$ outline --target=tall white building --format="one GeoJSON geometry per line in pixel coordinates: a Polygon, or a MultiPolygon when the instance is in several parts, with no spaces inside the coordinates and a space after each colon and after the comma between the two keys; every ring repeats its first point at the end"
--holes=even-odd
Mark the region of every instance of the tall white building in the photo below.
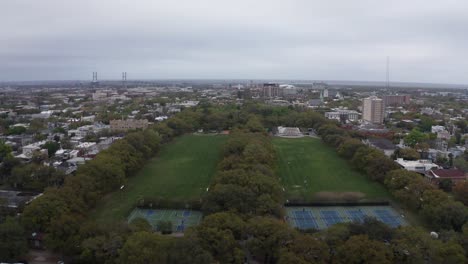
{"type": "Polygon", "coordinates": [[[328,88],[327,90],[326,87],[323,91],[323,96],[324,98],[328,98],[329,96],[328,88]]]}
{"type": "Polygon", "coordinates": [[[381,124],[383,123],[384,115],[384,103],[382,99],[375,97],[377,96],[372,96],[367,98],[363,99],[363,120],[374,124],[381,124]]]}

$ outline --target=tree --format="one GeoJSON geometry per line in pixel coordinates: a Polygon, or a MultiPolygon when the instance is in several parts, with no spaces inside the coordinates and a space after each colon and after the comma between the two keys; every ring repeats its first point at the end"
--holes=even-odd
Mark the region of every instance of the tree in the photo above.
{"type": "Polygon", "coordinates": [[[227,126],[227,119],[225,114],[221,112],[215,112],[208,115],[204,118],[205,120],[204,125],[204,129],[209,131],[212,130],[221,130],[226,128],[227,126]]]}
{"type": "Polygon", "coordinates": [[[113,143],[109,149],[105,153],[104,151],[100,153],[97,158],[100,159],[111,159],[117,162],[122,163],[120,165],[123,169],[127,177],[140,168],[144,160],[143,154],[140,152],[127,141],[125,140],[118,140],[117,142],[113,143]]]}
{"type": "Polygon", "coordinates": [[[467,133],[468,131],[468,122],[465,120],[459,120],[455,122],[456,126],[463,132],[461,133],[467,133]]]}
{"type": "Polygon", "coordinates": [[[256,210],[254,209],[255,203],[256,198],[254,193],[248,188],[233,184],[217,184],[211,188],[204,200],[203,210],[210,213],[233,210],[241,213],[252,213],[256,210]]]}
{"type": "Polygon", "coordinates": [[[237,214],[225,212],[221,212],[206,216],[202,222],[197,228],[201,233],[203,229],[216,228],[222,230],[228,230],[232,231],[233,235],[236,240],[240,240],[244,238],[245,234],[246,224],[237,214]]]}
{"type": "Polygon", "coordinates": [[[416,179],[420,178],[421,176],[417,173],[408,171],[404,169],[396,169],[398,170],[393,170],[388,173],[387,174],[386,178],[384,183],[386,186],[390,191],[394,191],[402,189],[407,186],[416,179]]]}
{"type": "Polygon", "coordinates": [[[11,155],[12,150],[10,146],[6,145],[5,142],[1,141],[0,142],[0,163],[2,163],[5,158],[8,157],[12,157],[12,153],[11,155]]]}
{"type": "Polygon", "coordinates": [[[465,253],[468,252],[468,222],[464,224],[462,228],[462,237],[460,242],[463,247],[465,251],[465,253]]]}
{"type": "Polygon", "coordinates": [[[391,227],[380,221],[372,217],[365,217],[362,223],[360,222],[353,222],[348,225],[349,232],[351,236],[356,235],[366,235],[372,240],[384,241],[387,240],[387,241],[391,240],[393,235],[393,231],[391,227]]]}
{"type": "Polygon", "coordinates": [[[349,238],[351,236],[350,231],[348,227],[348,225],[342,224],[336,224],[320,232],[318,235],[324,239],[326,243],[331,247],[329,248],[335,249],[340,246],[344,244],[349,238]]]}
{"type": "Polygon", "coordinates": [[[352,138],[348,138],[341,144],[337,150],[338,154],[343,157],[348,159],[352,158],[358,149],[365,146],[360,140],[352,138]]]}
{"type": "Polygon", "coordinates": [[[10,127],[7,132],[8,135],[18,135],[22,134],[26,132],[26,128],[22,126],[13,126],[15,127],[10,127]]]}
{"type": "Polygon", "coordinates": [[[48,153],[48,157],[50,158],[54,156],[56,152],[56,151],[60,149],[60,144],[55,141],[48,141],[43,145],[41,146],[42,148],[47,149],[48,153]]]}
{"type": "Polygon", "coordinates": [[[172,238],[167,237],[151,233],[145,232],[136,232],[129,236],[119,253],[118,263],[132,263],[136,264],[157,263],[167,263],[168,252],[172,238]]]}
{"type": "Polygon", "coordinates": [[[318,239],[306,234],[299,234],[285,247],[281,249],[280,254],[279,263],[329,263],[330,258],[329,249],[328,245],[324,242],[318,239]]]}
{"type": "Polygon", "coordinates": [[[453,161],[453,165],[457,168],[463,170],[466,174],[468,171],[468,159],[467,161],[468,155],[466,154],[462,155],[464,156],[460,156],[454,159],[453,161]]]}
{"type": "Polygon", "coordinates": [[[431,118],[427,116],[421,116],[420,120],[421,120],[418,126],[421,130],[421,131],[425,132],[429,132],[431,131],[431,127],[435,124],[434,119],[431,118]]]}
{"type": "Polygon", "coordinates": [[[273,165],[274,161],[275,161],[274,156],[274,152],[268,149],[263,145],[262,145],[260,141],[259,143],[251,143],[246,146],[243,152],[244,160],[249,163],[256,164],[260,163],[261,164],[273,165]]]}
{"type": "Polygon", "coordinates": [[[8,155],[4,158],[2,163],[0,165],[0,180],[1,182],[5,182],[11,175],[13,169],[21,164],[21,161],[18,159],[8,155]]]}
{"type": "Polygon", "coordinates": [[[422,143],[423,142],[427,139],[427,135],[426,135],[417,129],[413,129],[404,139],[405,143],[406,144],[411,147],[415,147],[418,143],[422,143]]]}
{"type": "Polygon", "coordinates": [[[422,197],[425,192],[434,188],[435,187],[423,179],[419,174],[418,177],[413,179],[409,182],[407,186],[405,186],[401,189],[393,191],[393,195],[406,206],[414,210],[419,210],[423,201],[422,197]]]}
{"type": "Polygon", "coordinates": [[[358,149],[353,156],[351,160],[351,163],[353,167],[361,171],[365,171],[365,169],[370,162],[370,158],[377,156],[381,154],[378,150],[366,146],[358,149]]]}
{"type": "Polygon", "coordinates": [[[450,200],[448,202],[433,206],[435,207],[431,210],[435,213],[427,219],[430,223],[432,227],[438,230],[445,229],[453,229],[456,231],[461,231],[462,226],[468,221],[468,208],[461,203],[450,200]]]}
{"type": "Polygon", "coordinates": [[[11,217],[7,217],[3,223],[0,223],[0,260],[5,261],[15,261],[18,257],[27,252],[28,248],[24,230],[17,220],[11,217]]]}
{"type": "Polygon", "coordinates": [[[212,255],[214,259],[221,263],[243,263],[244,255],[243,251],[240,245],[236,240],[232,231],[228,229],[225,229],[217,227],[204,227],[198,228],[186,232],[185,236],[191,239],[198,239],[199,243],[201,247],[212,255]]]}
{"type": "Polygon", "coordinates": [[[80,237],[80,228],[84,218],[78,214],[74,214],[70,212],[62,212],[58,216],[51,219],[50,224],[46,231],[47,233],[45,238],[45,242],[48,248],[62,252],[67,255],[71,255],[79,253],[80,237]]]}
{"type": "Polygon", "coordinates": [[[415,149],[411,148],[404,148],[400,149],[400,148],[395,151],[396,153],[395,158],[402,158],[405,160],[416,160],[420,159],[420,154],[415,149]]]}
{"type": "Polygon", "coordinates": [[[189,123],[188,123],[183,119],[177,116],[176,115],[175,117],[168,119],[167,123],[168,127],[172,129],[173,130],[175,135],[181,135],[185,133],[187,133],[193,130],[193,126],[189,123]]]}
{"type": "Polygon", "coordinates": [[[57,186],[62,184],[65,176],[63,172],[57,170],[52,167],[32,163],[25,165],[21,165],[14,167],[11,173],[10,177],[8,177],[8,182],[12,187],[22,189],[29,190],[42,191],[45,187],[50,186],[57,186]]]}
{"type": "Polygon", "coordinates": [[[58,217],[61,213],[65,213],[69,211],[69,208],[67,203],[60,195],[57,190],[51,190],[47,192],[47,193],[31,202],[24,210],[21,220],[22,223],[28,231],[35,232],[46,232],[51,224],[51,220],[58,217]]]}
{"type": "Polygon", "coordinates": [[[96,158],[86,163],[84,166],[80,167],[77,173],[87,174],[93,177],[96,185],[98,189],[105,193],[116,189],[121,186],[124,182],[125,178],[124,163],[119,159],[122,157],[115,157],[110,155],[106,155],[100,153],[96,158]]]}
{"type": "Polygon", "coordinates": [[[439,188],[447,192],[451,192],[452,190],[453,183],[451,179],[442,179],[438,184],[439,188]]]}
{"type": "Polygon", "coordinates": [[[150,140],[146,141],[144,137],[143,133],[139,132],[128,133],[124,140],[126,141],[138,151],[142,154],[144,158],[149,158],[153,154],[153,150],[146,144],[148,143],[152,143],[150,140]]]}
{"type": "Polygon", "coordinates": [[[170,249],[167,263],[176,264],[186,264],[184,263],[198,264],[213,263],[213,259],[209,252],[203,249],[200,244],[199,240],[191,238],[183,237],[185,238],[179,238],[173,242],[170,249]]]}
{"type": "Polygon", "coordinates": [[[258,117],[255,116],[251,116],[247,122],[246,124],[246,128],[251,132],[261,132],[265,131],[265,130],[261,122],[258,117]]]}
{"type": "Polygon", "coordinates": [[[118,252],[122,247],[125,241],[121,234],[114,232],[109,233],[101,234],[95,234],[91,237],[84,239],[81,245],[81,252],[80,257],[81,263],[115,263],[118,256],[118,252]]]}
{"type": "Polygon", "coordinates": [[[31,120],[30,125],[28,129],[30,133],[37,133],[46,128],[46,122],[44,119],[40,119],[36,118],[31,120]]]}
{"type": "Polygon", "coordinates": [[[391,242],[394,253],[394,259],[395,263],[464,263],[463,249],[458,245],[456,245],[452,242],[445,242],[431,238],[427,231],[419,227],[405,226],[396,230],[394,238],[391,242]]]}
{"type": "Polygon", "coordinates": [[[161,232],[163,234],[168,234],[172,233],[172,222],[170,221],[158,221],[157,224],[157,230],[161,232]]]}
{"type": "Polygon", "coordinates": [[[342,246],[337,248],[337,252],[336,257],[337,263],[356,264],[367,263],[392,263],[393,257],[393,252],[383,243],[379,241],[370,240],[367,235],[358,235],[350,237],[342,246]]]}
{"type": "Polygon", "coordinates": [[[134,219],[130,222],[129,226],[132,231],[137,232],[143,231],[150,232],[152,231],[152,227],[148,221],[144,218],[139,217],[134,219]]]}
{"type": "Polygon", "coordinates": [[[369,178],[376,181],[383,183],[385,179],[386,173],[393,170],[400,168],[395,162],[383,154],[381,153],[371,153],[366,157],[367,161],[367,165],[365,167],[365,171],[369,178]]]}
{"type": "Polygon", "coordinates": [[[174,130],[168,126],[166,122],[162,123],[159,123],[154,126],[153,129],[155,131],[161,136],[162,140],[162,142],[168,142],[174,135],[174,130]]]}
{"type": "Polygon", "coordinates": [[[275,263],[279,258],[279,250],[291,242],[295,235],[295,231],[291,229],[286,225],[275,219],[266,217],[256,217],[249,220],[247,231],[250,238],[247,243],[247,247],[250,252],[265,263],[275,263]]]}
{"type": "Polygon", "coordinates": [[[461,202],[466,206],[468,206],[468,181],[460,181],[462,182],[458,182],[453,188],[453,192],[455,199],[456,199],[461,202]]]}

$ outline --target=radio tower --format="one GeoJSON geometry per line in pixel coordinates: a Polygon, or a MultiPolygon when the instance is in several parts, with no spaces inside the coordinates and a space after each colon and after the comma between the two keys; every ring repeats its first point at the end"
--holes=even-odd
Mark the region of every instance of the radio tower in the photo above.
{"type": "Polygon", "coordinates": [[[386,86],[387,90],[389,89],[390,85],[390,72],[389,74],[390,68],[389,70],[390,65],[389,56],[387,56],[386,65],[386,86]]]}
{"type": "Polygon", "coordinates": [[[93,78],[92,83],[91,83],[93,87],[97,87],[99,84],[97,74],[97,72],[93,72],[93,78]]]}
{"type": "Polygon", "coordinates": [[[122,85],[125,90],[127,87],[127,72],[122,72],[122,85]]]}

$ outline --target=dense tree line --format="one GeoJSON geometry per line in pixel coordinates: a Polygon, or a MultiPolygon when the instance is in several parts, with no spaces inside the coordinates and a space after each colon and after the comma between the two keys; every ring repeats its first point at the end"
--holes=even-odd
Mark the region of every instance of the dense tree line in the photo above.
{"type": "MultiPolygon", "coordinates": [[[[172,118],[181,122],[171,120],[157,124],[150,128],[143,131],[137,131],[129,133],[122,139],[112,144],[110,148],[99,153],[94,159],[79,167],[75,175],[67,178],[62,186],[53,187],[46,190],[43,196],[33,201],[30,205],[26,207],[21,218],[22,223],[28,232],[42,232],[46,233],[45,241],[48,248],[59,251],[71,256],[82,253],[80,245],[85,241],[94,238],[95,234],[84,230],[82,223],[86,221],[89,213],[103,196],[125,184],[126,179],[134,175],[136,171],[140,169],[144,162],[155,155],[158,151],[162,143],[170,141],[173,137],[199,128],[198,120],[194,115],[197,111],[185,111],[172,118]]],[[[99,229],[94,232],[100,233],[99,229]]],[[[101,231],[108,235],[106,231],[101,231]]]]}
{"type": "Polygon", "coordinates": [[[218,172],[214,179],[207,196],[205,197],[203,208],[206,213],[212,213],[226,211],[230,211],[243,214],[258,215],[281,215],[280,210],[280,206],[282,203],[282,190],[277,177],[274,172],[275,160],[274,149],[267,134],[260,132],[246,132],[239,130],[232,133],[229,138],[223,149],[224,159],[220,162],[218,172]]]}
{"type": "Polygon", "coordinates": [[[430,226],[432,228],[437,231],[441,230],[452,229],[456,231],[461,231],[462,225],[468,221],[468,209],[461,203],[452,199],[443,191],[438,189],[427,181],[424,177],[417,173],[407,171],[399,168],[395,162],[376,149],[364,145],[360,140],[353,137],[346,131],[327,121],[323,121],[323,124],[316,125],[318,132],[326,143],[336,148],[339,155],[348,160],[353,167],[362,172],[370,179],[384,184],[397,200],[410,209],[419,213],[430,226]]]}

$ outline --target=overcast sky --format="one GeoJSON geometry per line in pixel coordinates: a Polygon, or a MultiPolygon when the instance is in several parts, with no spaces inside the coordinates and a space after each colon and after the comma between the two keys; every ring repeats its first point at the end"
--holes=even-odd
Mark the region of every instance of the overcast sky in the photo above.
{"type": "Polygon", "coordinates": [[[128,79],[209,78],[347,80],[385,81],[386,56],[390,57],[391,81],[468,84],[468,1],[434,0],[368,0],[320,0],[233,0],[229,1],[181,0],[2,0],[0,6],[0,81],[23,80],[48,80],[91,79],[93,70],[99,72],[99,79],[120,79],[122,70],[128,72],[128,79]]]}

